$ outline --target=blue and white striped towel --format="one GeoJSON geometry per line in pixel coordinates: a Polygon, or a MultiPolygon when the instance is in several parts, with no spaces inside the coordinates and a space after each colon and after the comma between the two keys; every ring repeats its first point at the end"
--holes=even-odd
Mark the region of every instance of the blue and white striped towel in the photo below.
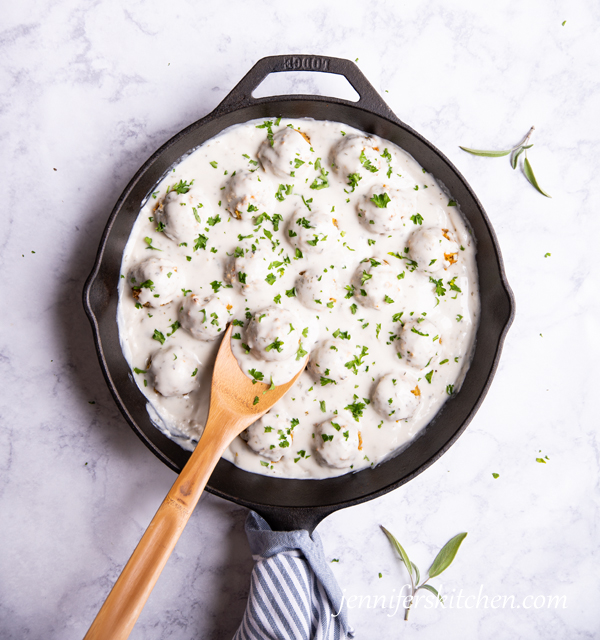
{"type": "Polygon", "coordinates": [[[305,530],[282,532],[272,531],[266,521],[254,512],[250,512],[246,522],[246,532],[255,563],[251,578],[249,599],[241,625],[233,640],[343,640],[354,637],[354,632],[348,622],[346,605],[341,591],[324,555],[322,543],[317,533],[313,532],[312,536],[305,530]]]}

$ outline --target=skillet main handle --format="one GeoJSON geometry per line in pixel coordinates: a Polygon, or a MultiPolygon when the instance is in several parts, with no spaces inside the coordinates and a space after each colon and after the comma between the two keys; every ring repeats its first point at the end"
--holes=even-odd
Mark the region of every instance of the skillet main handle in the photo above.
{"type": "Polygon", "coordinates": [[[314,101],[330,102],[349,105],[365,109],[399,123],[397,117],[354,62],[346,59],[320,55],[315,55],[293,54],[295,55],[275,55],[262,58],[255,64],[215,109],[216,114],[222,111],[227,111],[261,103],[269,103],[274,97],[254,98],[251,93],[261,84],[264,79],[272,73],[305,71],[340,75],[344,77],[360,96],[358,102],[323,96],[303,96],[296,93],[285,98],[302,99],[309,98],[314,101]]]}
{"type": "MultiPolygon", "coordinates": [[[[189,519],[207,483],[210,476],[228,443],[225,439],[214,438],[208,439],[208,445],[198,445],[162,503],[116,582],[83,640],[127,640],[149,596],[189,519]]],[[[210,428],[207,422],[206,429],[210,428]]]]}

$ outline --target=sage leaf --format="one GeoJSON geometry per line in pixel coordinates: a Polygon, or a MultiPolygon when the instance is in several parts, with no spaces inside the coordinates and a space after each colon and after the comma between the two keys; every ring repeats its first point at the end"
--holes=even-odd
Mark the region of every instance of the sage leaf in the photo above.
{"type": "Polygon", "coordinates": [[[394,547],[400,556],[406,566],[412,581],[413,573],[412,564],[408,557],[407,553],[397,540],[385,527],[381,526],[382,529],[388,538],[393,547],[394,547]]]}
{"type": "Polygon", "coordinates": [[[527,149],[529,149],[534,145],[532,144],[529,145],[521,146],[516,149],[511,159],[511,165],[513,169],[516,169],[518,161],[519,156],[527,149]]]}
{"type": "Polygon", "coordinates": [[[508,155],[512,153],[513,149],[499,151],[489,150],[477,150],[460,146],[460,148],[464,151],[474,155],[488,157],[502,157],[508,155]]]}
{"type": "Polygon", "coordinates": [[[551,199],[551,196],[541,188],[534,174],[529,160],[525,157],[524,164],[524,173],[528,181],[543,195],[551,199]]]}
{"type": "Polygon", "coordinates": [[[427,584],[422,584],[419,588],[425,589],[430,592],[438,598],[443,604],[443,599],[440,595],[438,591],[432,586],[427,584]]]}
{"type": "Polygon", "coordinates": [[[517,168],[518,159],[520,155],[524,152],[524,148],[520,147],[513,155],[511,159],[511,165],[513,169],[517,168]]]}
{"type": "Polygon", "coordinates": [[[454,559],[462,542],[468,533],[464,532],[457,535],[447,542],[437,555],[428,571],[429,579],[439,575],[448,568],[454,559]]]}
{"type": "Polygon", "coordinates": [[[411,563],[416,575],[416,584],[418,585],[420,581],[420,572],[417,566],[411,560],[411,563]]]}

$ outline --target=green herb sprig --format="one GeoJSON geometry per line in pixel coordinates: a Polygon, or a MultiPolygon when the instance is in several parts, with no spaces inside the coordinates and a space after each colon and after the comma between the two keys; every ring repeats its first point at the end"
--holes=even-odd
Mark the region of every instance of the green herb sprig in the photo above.
{"type": "Polygon", "coordinates": [[[455,536],[445,544],[443,548],[439,551],[428,571],[428,578],[419,584],[421,577],[418,567],[409,558],[405,550],[391,533],[385,527],[381,526],[381,528],[407,568],[411,582],[411,593],[409,597],[409,603],[405,610],[404,621],[408,620],[409,613],[416,594],[420,589],[424,589],[435,595],[443,604],[443,598],[435,588],[428,583],[430,579],[436,577],[448,568],[453,561],[463,540],[467,535],[466,531],[455,536]]]}
{"type": "Polygon", "coordinates": [[[533,125],[524,138],[518,144],[507,150],[478,150],[460,146],[462,150],[474,155],[486,157],[501,157],[509,155],[511,156],[510,160],[512,168],[516,170],[520,158],[523,154],[523,172],[526,178],[537,191],[550,199],[552,197],[540,186],[534,173],[530,162],[527,156],[527,152],[533,145],[528,143],[535,128],[533,125]]]}

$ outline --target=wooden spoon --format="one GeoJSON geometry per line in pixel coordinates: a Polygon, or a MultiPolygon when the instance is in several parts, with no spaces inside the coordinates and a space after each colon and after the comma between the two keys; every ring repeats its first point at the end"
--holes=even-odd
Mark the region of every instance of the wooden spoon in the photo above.
{"type": "Polygon", "coordinates": [[[236,436],[270,409],[293,385],[306,366],[307,358],[297,375],[286,384],[272,388],[261,382],[254,384],[241,370],[231,350],[232,324],[224,334],[215,363],[212,381],[209,413],[204,432],[197,446],[158,510],[93,622],[84,640],[127,640],[156,582],[196,505],[213,470],[224,451],[236,436]]]}

